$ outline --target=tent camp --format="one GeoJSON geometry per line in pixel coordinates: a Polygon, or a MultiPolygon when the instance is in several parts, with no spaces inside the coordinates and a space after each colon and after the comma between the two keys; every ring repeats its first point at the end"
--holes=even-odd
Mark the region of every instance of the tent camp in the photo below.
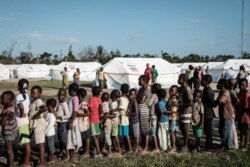
{"type": "Polygon", "coordinates": [[[188,63],[184,63],[178,67],[181,69],[181,73],[185,73],[189,66],[190,65],[191,65],[196,68],[196,67],[201,66],[201,67],[205,65],[207,63],[203,62],[199,63],[194,62],[196,63],[189,62],[188,63]]]}
{"type": "Polygon", "coordinates": [[[10,74],[10,78],[17,78],[17,73],[16,69],[22,65],[19,64],[13,64],[9,65],[5,65],[9,70],[10,74]]]}
{"type": "Polygon", "coordinates": [[[162,87],[166,88],[169,87],[174,84],[178,84],[177,83],[179,72],[179,68],[172,64],[166,61],[161,58],[114,58],[106,64],[104,66],[105,77],[107,81],[107,87],[110,89],[119,89],[121,85],[121,84],[125,83],[129,84],[130,88],[134,88],[132,87],[138,88],[138,79],[140,75],[144,74],[144,71],[148,62],[151,65],[155,65],[159,75],[157,79],[157,82],[162,85],[162,87]]]}
{"type": "Polygon", "coordinates": [[[22,64],[21,66],[16,69],[17,77],[18,78],[43,78],[50,79],[50,67],[48,65],[44,64],[22,64]]]}
{"type": "Polygon", "coordinates": [[[5,65],[1,64],[0,65],[0,80],[6,80],[10,78],[10,75],[9,70],[5,65]]]}
{"type": "Polygon", "coordinates": [[[202,66],[203,72],[205,75],[205,71],[208,66],[209,68],[211,73],[211,69],[216,66],[221,65],[225,62],[208,62],[208,63],[202,66]]]}
{"type": "MultiPolygon", "coordinates": [[[[217,82],[220,79],[221,75],[225,73],[226,71],[227,70],[231,68],[232,66],[234,73],[234,77],[236,78],[239,71],[240,66],[243,65],[244,65],[246,71],[249,72],[250,72],[250,60],[248,59],[231,59],[222,64],[215,66],[212,68],[211,69],[211,74],[213,78],[213,82],[217,82]]],[[[250,81],[250,77],[247,77],[248,81],[250,81]]]]}
{"type": "Polygon", "coordinates": [[[94,81],[96,77],[96,72],[101,66],[102,65],[96,62],[63,62],[58,65],[52,68],[51,71],[51,75],[54,81],[55,80],[62,80],[62,77],[60,73],[63,71],[64,67],[67,67],[68,71],[68,78],[71,82],[73,79],[73,75],[76,70],[76,68],[79,68],[81,73],[80,78],[81,81],[94,81]]]}

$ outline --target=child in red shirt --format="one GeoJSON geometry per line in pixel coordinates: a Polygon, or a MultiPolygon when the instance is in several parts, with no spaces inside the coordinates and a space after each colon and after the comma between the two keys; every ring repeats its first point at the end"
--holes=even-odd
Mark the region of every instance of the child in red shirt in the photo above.
{"type": "Polygon", "coordinates": [[[97,153],[97,154],[94,155],[95,158],[101,158],[102,156],[100,149],[99,142],[99,135],[101,134],[100,127],[100,114],[102,101],[100,97],[101,92],[101,88],[99,87],[95,86],[92,88],[92,92],[93,96],[89,99],[88,106],[90,113],[89,118],[91,131],[91,135],[94,141],[97,153]]]}

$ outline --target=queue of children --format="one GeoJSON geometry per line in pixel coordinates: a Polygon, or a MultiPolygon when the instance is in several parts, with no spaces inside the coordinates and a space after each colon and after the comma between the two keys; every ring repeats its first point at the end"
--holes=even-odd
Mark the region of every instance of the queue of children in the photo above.
{"type": "Polygon", "coordinates": [[[204,130],[206,137],[205,151],[209,151],[214,148],[213,141],[213,119],[215,116],[213,108],[219,106],[219,132],[221,140],[221,150],[237,148],[238,144],[235,125],[237,122],[240,133],[240,147],[247,148],[249,139],[250,129],[250,94],[247,90],[248,82],[244,77],[239,82],[239,87],[240,91],[235,95],[236,101],[232,102],[230,81],[222,78],[218,83],[217,88],[219,91],[219,97],[215,100],[213,91],[210,85],[212,78],[209,74],[202,77],[201,84],[204,87],[203,92],[197,89],[193,92],[187,83],[189,79],[187,74],[180,74],[178,81],[179,86],[175,85],[171,86],[169,90],[169,96],[166,100],[167,93],[158,82],[149,87],[149,78],[145,75],[139,76],[139,90],[132,88],[130,90],[128,84],[122,84],[120,90],[113,90],[110,94],[95,86],[92,89],[92,96],[86,102],[87,91],[74,83],[69,85],[68,90],[63,89],[59,89],[57,94],[58,100],[54,99],[48,99],[45,104],[41,98],[42,90],[41,86],[32,86],[30,96],[28,92],[29,81],[25,79],[21,79],[18,83],[18,89],[20,94],[15,97],[13,91],[6,91],[1,94],[1,101],[3,108],[1,115],[1,119],[2,135],[5,142],[7,156],[7,165],[11,167],[14,161],[14,150],[13,146],[17,135],[24,149],[23,167],[30,167],[31,140],[34,140],[39,149],[39,166],[45,166],[45,150],[47,150],[47,163],[53,163],[55,159],[55,138],[57,135],[59,147],[58,157],[68,161],[74,160],[76,152],[87,158],[93,155],[94,158],[111,157],[115,155],[125,155],[134,153],[141,155],[149,153],[150,138],[152,138],[154,148],[152,152],[156,153],[162,151],[166,151],[173,153],[177,151],[176,141],[177,137],[177,132],[181,131],[183,136],[183,144],[182,151],[185,152],[191,151],[189,129],[193,128],[193,134],[196,140],[194,151],[201,151],[201,140],[204,130]],[[70,97],[69,102],[65,102],[68,93],[70,97]],[[15,99],[16,104],[13,104],[15,99]]]}

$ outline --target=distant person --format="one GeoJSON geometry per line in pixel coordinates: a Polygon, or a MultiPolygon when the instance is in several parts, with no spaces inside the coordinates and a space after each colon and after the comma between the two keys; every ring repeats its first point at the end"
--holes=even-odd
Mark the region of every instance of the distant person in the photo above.
{"type": "Polygon", "coordinates": [[[101,67],[100,70],[97,71],[97,76],[99,84],[99,85],[101,88],[102,90],[104,87],[105,75],[104,74],[103,67],[101,67]]]}
{"type": "Polygon", "coordinates": [[[229,80],[233,78],[234,78],[233,69],[231,66],[230,69],[226,70],[225,74],[224,78],[225,76],[225,79],[229,80]]]}
{"type": "Polygon", "coordinates": [[[245,71],[245,69],[244,65],[241,65],[239,70],[240,70],[237,76],[237,81],[238,81],[243,78],[247,78],[250,74],[250,73],[245,71]]]}
{"type": "Polygon", "coordinates": [[[211,74],[211,70],[210,72],[209,66],[207,66],[205,71],[206,75],[210,75],[211,74]]]}
{"type": "Polygon", "coordinates": [[[201,66],[199,66],[197,72],[198,70],[198,77],[200,81],[201,81],[203,74],[201,66]]]}
{"type": "MultiPolygon", "coordinates": [[[[197,70],[195,70],[193,78],[191,79],[193,84],[192,85],[194,88],[194,90],[199,90],[200,89],[201,81],[199,75],[199,71],[197,70]]],[[[191,89],[193,88],[191,87],[190,87],[191,89]]]]}
{"type": "Polygon", "coordinates": [[[186,73],[188,77],[188,84],[191,89],[193,86],[193,81],[195,69],[194,68],[192,65],[189,65],[189,67],[186,73]]]}
{"type": "Polygon", "coordinates": [[[152,84],[156,83],[156,80],[158,76],[158,72],[156,68],[155,69],[155,65],[153,65],[152,68],[152,84]]]}
{"type": "Polygon", "coordinates": [[[64,70],[60,73],[62,76],[62,81],[63,89],[67,89],[68,83],[68,76],[67,67],[64,67],[64,70]]]}
{"type": "Polygon", "coordinates": [[[81,73],[79,68],[76,68],[76,71],[73,76],[74,82],[75,83],[79,86],[80,86],[80,75],[81,73]]]}
{"type": "Polygon", "coordinates": [[[150,65],[148,62],[146,65],[146,70],[145,68],[144,75],[146,75],[147,76],[149,80],[148,84],[150,87],[152,80],[152,68],[151,70],[150,65]]]}

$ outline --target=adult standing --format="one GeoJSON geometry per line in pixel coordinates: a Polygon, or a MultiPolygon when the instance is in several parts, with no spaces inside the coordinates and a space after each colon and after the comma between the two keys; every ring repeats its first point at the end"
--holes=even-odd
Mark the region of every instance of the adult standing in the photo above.
{"type": "Polygon", "coordinates": [[[233,69],[231,66],[230,69],[226,70],[225,75],[225,79],[229,80],[234,78],[233,69]]]}
{"type": "Polygon", "coordinates": [[[210,75],[211,74],[211,70],[210,72],[209,66],[207,66],[205,71],[206,75],[210,75]]]}
{"type": "Polygon", "coordinates": [[[246,72],[245,69],[244,65],[241,65],[239,70],[240,70],[237,76],[237,79],[238,81],[243,78],[247,78],[250,74],[250,73],[246,72]]]}
{"type": "Polygon", "coordinates": [[[156,80],[158,76],[158,72],[156,68],[155,69],[155,65],[153,65],[152,68],[152,82],[153,84],[156,83],[156,80]]]}
{"type": "Polygon", "coordinates": [[[67,89],[68,85],[68,76],[67,67],[64,67],[64,70],[60,73],[62,76],[62,87],[63,89],[67,89]]]}
{"type": "Polygon", "coordinates": [[[152,77],[152,67],[151,69],[149,63],[146,64],[146,70],[145,68],[144,75],[146,75],[147,76],[149,80],[148,85],[150,86],[151,85],[152,77]]]}
{"type": "Polygon", "coordinates": [[[97,74],[99,85],[101,88],[102,90],[104,87],[104,83],[105,77],[103,69],[103,67],[101,67],[100,70],[97,71],[97,74]]]}
{"type": "Polygon", "coordinates": [[[79,68],[76,68],[76,71],[73,76],[74,82],[75,83],[79,86],[80,86],[80,75],[81,73],[79,68]]]}

